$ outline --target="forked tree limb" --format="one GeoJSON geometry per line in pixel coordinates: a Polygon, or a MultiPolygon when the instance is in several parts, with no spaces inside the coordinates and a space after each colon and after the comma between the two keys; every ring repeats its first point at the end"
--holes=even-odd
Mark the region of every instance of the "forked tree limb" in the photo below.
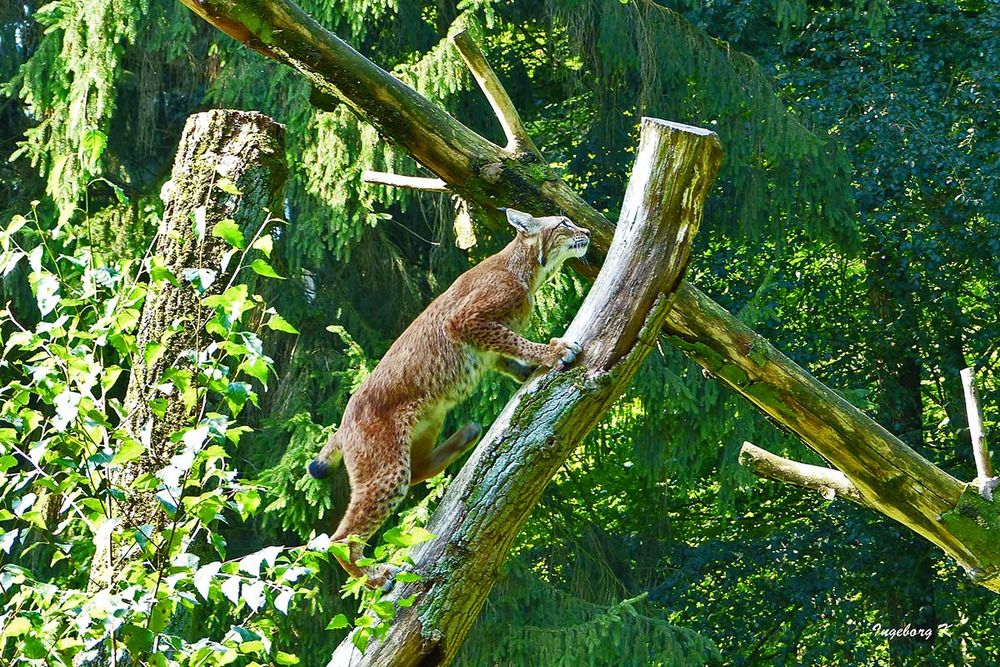
{"type": "Polygon", "coordinates": [[[857,489],[843,473],[834,469],[802,463],[778,456],[748,442],[744,442],[739,457],[739,464],[761,477],[817,491],[827,500],[831,500],[838,496],[866,507],[868,506],[863,497],[857,489]]]}
{"type": "Polygon", "coordinates": [[[361,666],[403,667],[423,664],[448,665],[453,659],[501,571],[511,545],[550,479],[622,392],[652,347],[689,260],[691,241],[700,224],[702,209],[723,155],[716,135],[706,130],[644,118],[639,148],[619,222],[606,262],[564,337],[582,343],[583,351],[569,371],[535,374],[511,399],[446,492],[427,528],[438,537],[415,550],[415,569],[425,580],[393,591],[393,599],[417,595],[414,606],[400,610],[385,641],[371,646],[361,657],[348,637],[333,656],[328,667],[361,666]]]}
{"type": "MultiPolygon", "coordinates": [[[[935,543],[975,574],[980,585],[1000,592],[1000,522],[981,521],[955,511],[963,497],[964,484],[925,459],[797,365],[697,289],[685,282],[680,287],[662,333],[672,342],[785,427],[848,476],[872,507],[935,543]]],[[[570,264],[584,276],[593,277],[611,240],[614,226],[530,152],[514,156],[492,144],[322,28],[290,0],[181,0],[205,19],[247,45],[300,71],[316,86],[343,100],[359,117],[373,125],[385,137],[408,150],[418,162],[445,181],[456,194],[486,209],[510,205],[537,215],[564,214],[592,231],[589,261],[570,264]]]]}

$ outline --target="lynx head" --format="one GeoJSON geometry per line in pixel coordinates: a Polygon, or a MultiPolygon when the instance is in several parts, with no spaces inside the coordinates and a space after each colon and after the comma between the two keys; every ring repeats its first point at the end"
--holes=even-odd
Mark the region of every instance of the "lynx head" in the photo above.
{"type": "Polygon", "coordinates": [[[539,265],[544,276],[556,270],[565,260],[575,257],[583,257],[588,250],[590,232],[586,229],[578,226],[565,216],[534,217],[526,213],[510,208],[505,209],[507,220],[518,232],[519,237],[535,245],[539,265]]]}

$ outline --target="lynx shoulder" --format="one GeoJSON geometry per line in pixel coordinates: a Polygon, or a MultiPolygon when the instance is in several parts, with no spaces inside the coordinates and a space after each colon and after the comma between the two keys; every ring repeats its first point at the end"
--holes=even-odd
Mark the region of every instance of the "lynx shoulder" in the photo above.
{"type": "MultiPolygon", "coordinates": [[[[446,291],[436,298],[403,332],[347,404],[340,426],[308,468],[313,477],[325,477],[342,458],[351,486],[351,501],[332,539],[345,542],[353,534],[366,541],[391,514],[411,485],[437,475],[475,443],[481,431],[477,424],[467,424],[435,447],[447,412],[474,390],[485,370],[494,369],[523,381],[538,367],[561,367],[572,362],[581,349],[575,343],[554,337],[547,345],[527,340],[518,333],[532,312],[534,291],[569,258],[585,255],[590,233],[563,216],[537,217],[507,208],[505,216],[518,233],[505,248],[460,276],[446,291]]],[[[349,559],[340,562],[352,576],[366,575],[371,587],[391,585],[391,572],[363,570],[356,564],[364,545],[352,540],[349,559]]]]}

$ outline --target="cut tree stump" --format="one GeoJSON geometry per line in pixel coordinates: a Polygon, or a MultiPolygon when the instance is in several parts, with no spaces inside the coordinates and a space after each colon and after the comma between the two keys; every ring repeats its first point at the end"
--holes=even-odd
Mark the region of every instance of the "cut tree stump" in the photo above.
{"type": "MultiPolygon", "coordinates": [[[[238,256],[222,266],[224,257],[232,246],[211,234],[214,225],[225,218],[235,220],[248,240],[261,227],[270,210],[280,210],[287,172],[283,127],[260,113],[230,110],[214,110],[193,115],[188,119],[179,145],[170,180],[164,187],[165,210],[152,255],[159,258],[179,284],[163,281],[158,288],[151,285],[142,310],[124,407],[128,418],[123,426],[126,432],[144,445],[144,454],[123,466],[111,484],[127,492],[126,500],[117,505],[118,518],[131,527],[160,526],[165,516],[152,492],[130,492],[129,487],[142,473],[158,471],[168,464],[174,448],[168,436],[189,422],[190,415],[178,391],[167,394],[157,389],[163,371],[172,366],[183,369],[185,351],[201,351],[205,345],[205,324],[213,313],[201,304],[201,298],[223,292],[231,278],[238,256]],[[157,397],[166,400],[164,417],[155,417],[149,403],[157,397]],[[241,194],[230,194],[219,187],[227,179],[241,194]],[[156,342],[164,346],[147,361],[146,352],[156,342]],[[200,295],[195,285],[209,283],[200,295]]],[[[114,583],[114,574],[135,554],[117,554],[109,539],[97,545],[90,576],[90,589],[102,589],[114,583]]]]}

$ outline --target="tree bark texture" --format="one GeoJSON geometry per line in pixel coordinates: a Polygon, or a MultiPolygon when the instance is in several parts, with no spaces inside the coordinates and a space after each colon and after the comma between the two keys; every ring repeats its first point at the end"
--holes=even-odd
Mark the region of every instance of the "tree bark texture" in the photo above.
{"type": "Polygon", "coordinates": [[[329,667],[351,665],[395,667],[450,664],[499,576],[514,539],[553,475],[625,388],[652,346],[689,260],[691,241],[700,223],[703,206],[723,157],[715,133],[653,119],[644,119],[639,149],[624,202],[623,212],[605,264],[564,337],[582,343],[583,351],[570,371],[536,374],[512,398],[447,491],[427,528],[438,537],[418,548],[413,557],[422,581],[393,591],[394,600],[416,594],[414,606],[400,611],[384,643],[372,645],[361,657],[347,638],[332,658],[329,667]]]}
{"type": "MultiPolygon", "coordinates": [[[[166,368],[186,368],[185,353],[203,350],[206,345],[204,326],[213,313],[201,304],[202,298],[223,292],[238,263],[234,257],[225,268],[221,260],[231,246],[211,234],[212,226],[226,218],[236,221],[248,239],[263,223],[269,210],[280,210],[287,169],[284,144],[284,128],[266,116],[255,112],[215,110],[192,115],[185,125],[169,183],[164,187],[165,211],[153,251],[179,283],[162,282],[158,288],[150,284],[136,336],[136,348],[124,404],[128,418],[123,427],[146,447],[142,456],[126,464],[112,482],[118,488],[127,489],[138,476],[164,468],[174,451],[168,436],[188,423],[191,415],[177,391],[166,393],[157,389],[166,368]],[[214,280],[201,295],[184,277],[186,269],[205,269],[215,272],[214,280]],[[166,400],[164,416],[155,417],[150,402],[158,397],[166,400]],[[228,194],[217,186],[226,178],[243,194],[228,194]],[[145,351],[155,342],[163,345],[161,353],[146,358],[145,351]]],[[[132,527],[159,526],[165,516],[153,493],[132,493],[118,508],[122,520],[132,527]]],[[[91,575],[91,587],[110,586],[119,556],[109,543],[101,544],[95,554],[91,575]]]]}
{"type": "MultiPolygon", "coordinates": [[[[682,283],[663,329],[667,339],[724,380],[726,384],[791,431],[850,478],[869,505],[938,545],[963,565],[984,586],[1000,593],[1000,525],[955,512],[965,485],[924,458],[806,372],[690,284],[682,283]],[[944,522],[941,515],[950,512],[951,518],[944,522]]],[[[336,96],[384,136],[409,151],[416,160],[447,183],[454,192],[488,210],[500,206],[514,206],[537,215],[564,214],[593,232],[589,262],[570,263],[581,274],[592,279],[609,246],[615,226],[571,190],[546,164],[530,151],[513,152],[492,144],[367,59],[287,0],[180,0],[206,20],[248,46],[297,69],[318,88],[336,96]]]]}

